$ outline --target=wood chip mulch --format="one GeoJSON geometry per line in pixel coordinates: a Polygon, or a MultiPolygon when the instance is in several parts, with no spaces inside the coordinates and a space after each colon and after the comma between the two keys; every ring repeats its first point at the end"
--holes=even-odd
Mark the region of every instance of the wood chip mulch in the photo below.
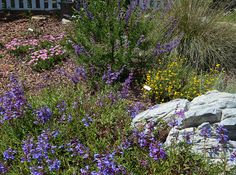
{"type": "Polygon", "coordinates": [[[60,74],[60,70],[62,69],[68,72],[73,72],[76,67],[75,62],[71,59],[68,58],[60,65],[55,66],[53,69],[39,73],[34,71],[23,61],[18,59],[8,52],[3,46],[10,41],[15,38],[35,38],[37,34],[44,35],[50,34],[53,35],[58,35],[65,31],[65,26],[62,25],[60,20],[52,17],[48,17],[42,20],[34,20],[27,18],[14,20],[9,22],[5,21],[0,21],[0,94],[6,90],[9,82],[9,75],[13,74],[19,77],[20,81],[21,79],[25,88],[25,89],[31,93],[35,93],[46,87],[59,85],[63,83],[65,84],[70,83],[68,79],[60,74]],[[35,31],[33,32],[28,31],[28,28],[31,28],[35,31]]]}

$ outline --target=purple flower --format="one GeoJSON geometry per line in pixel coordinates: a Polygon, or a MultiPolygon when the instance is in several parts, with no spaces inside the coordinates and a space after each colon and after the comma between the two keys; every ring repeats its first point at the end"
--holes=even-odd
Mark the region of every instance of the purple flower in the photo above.
{"type": "Polygon", "coordinates": [[[236,159],[236,151],[234,151],[230,156],[230,161],[235,161],[236,159]]]}
{"type": "Polygon", "coordinates": [[[142,132],[138,134],[138,142],[140,146],[140,147],[144,147],[148,146],[148,140],[145,133],[143,132],[142,132]]]}
{"type": "Polygon", "coordinates": [[[157,161],[163,159],[165,159],[167,155],[165,151],[162,147],[162,144],[157,142],[153,142],[155,143],[151,143],[149,147],[149,153],[150,157],[157,161]]]}
{"type": "Polygon", "coordinates": [[[82,144],[77,140],[72,140],[71,142],[67,144],[67,151],[71,153],[71,156],[80,156],[84,159],[87,159],[89,156],[89,149],[82,144]]]}
{"type": "Polygon", "coordinates": [[[34,175],[44,175],[45,173],[43,171],[44,168],[42,166],[38,166],[36,167],[30,167],[31,174],[34,175]]]}
{"type": "Polygon", "coordinates": [[[3,154],[4,160],[14,160],[16,152],[16,151],[11,148],[7,148],[9,149],[5,150],[3,154]]]}
{"type": "Polygon", "coordinates": [[[118,78],[123,71],[123,67],[120,71],[113,72],[110,65],[109,67],[108,65],[108,69],[106,73],[104,73],[102,77],[103,81],[105,81],[107,85],[108,83],[110,85],[111,84],[118,79],[118,78]]]}
{"type": "Polygon", "coordinates": [[[44,124],[52,117],[52,113],[50,109],[51,108],[45,107],[43,107],[39,109],[36,111],[37,118],[35,122],[36,124],[40,124],[40,123],[44,124]]]}
{"type": "Polygon", "coordinates": [[[78,55],[78,56],[82,54],[83,52],[84,54],[84,48],[80,45],[76,44],[78,45],[73,45],[74,50],[76,55],[78,55]]]}
{"type": "Polygon", "coordinates": [[[63,113],[66,109],[67,105],[65,101],[60,102],[57,106],[57,107],[60,113],[63,113]]]}
{"type": "Polygon", "coordinates": [[[100,175],[101,174],[108,175],[125,174],[126,174],[126,172],[125,168],[117,164],[114,159],[115,153],[114,151],[113,153],[105,155],[101,155],[97,154],[94,155],[94,161],[96,161],[97,162],[98,172],[93,172],[94,174],[96,173],[100,175]]]}
{"type": "Polygon", "coordinates": [[[225,144],[227,143],[229,139],[228,134],[228,130],[226,128],[225,129],[223,125],[218,125],[216,129],[216,134],[217,140],[220,142],[218,143],[225,144]]]}
{"type": "Polygon", "coordinates": [[[206,140],[206,138],[210,138],[211,136],[211,131],[212,131],[210,127],[205,127],[201,128],[200,132],[200,136],[203,136],[206,140]]]}
{"type": "Polygon", "coordinates": [[[92,120],[93,121],[91,117],[87,116],[89,115],[87,113],[86,115],[82,120],[82,121],[84,125],[84,126],[88,127],[90,124],[91,122],[92,124],[92,120]]]}
{"type": "Polygon", "coordinates": [[[60,169],[61,161],[57,159],[55,160],[48,160],[47,162],[49,166],[49,170],[52,171],[58,171],[60,169]]]}
{"type": "Polygon", "coordinates": [[[137,103],[130,105],[132,106],[129,106],[128,112],[133,119],[143,108],[144,110],[144,104],[140,102],[135,102],[137,103]]]}
{"type": "Polygon", "coordinates": [[[191,132],[184,131],[183,136],[183,138],[187,144],[191,144],[192,143],[191,138],[192,134],[193,136],[194,134],[195,133],[191,132]]]}
{"type": "Polygon", "coordinates": [[[3,163],[0,162],[0,174],[5,174],[7,172],[7,168],[5,167],[3,163]]]}
{"type": "Polygon", "coordinates": [[[23,115],[26,104],[27,106],[27,101],[24,94],[24,91],[21,84],[17,80],[13,75],[11,75],[10,80],[11,80],[11,84],[9,84],[10,90],[6,92],[2,95],[0,95],[0,123],[4,123],[4,121],[9,120],[15,119],[23,115]]]}
{"type": "Polygon", "coordinates": [[[90,175],[89,170],[89,166],[85,166],[85,168],[83,170],[81,167],[80,171],[81,175],[90,175]]]}
{"type": "Polygon", "coordinates": [[[122,85],[121,96],[123,98],[127,98],[129,94],[129,91],[133,77],[133,73],[131,72],[128,77],[122,85]]]}

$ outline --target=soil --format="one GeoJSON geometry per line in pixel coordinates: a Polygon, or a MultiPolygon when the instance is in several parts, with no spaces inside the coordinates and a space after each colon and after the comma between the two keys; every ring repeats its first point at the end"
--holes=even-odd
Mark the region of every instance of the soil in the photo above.
{"type": "Polygon", "coordinates": [[[5,48],[5,44],[15,38],[36,38],[40,36],[49,34],[54,35],[58,35],[65,31],[65,26],[61,24],[61,20],[51,16],[46,16],[45,15],[46,19],[34,19],[25,17],[20,19],[0,21],[0,94],[7,89],[7,85],[9,82],[9,76],[12,74],[16,75],[23,83],[25,90],[34,93],[39,92],[42,88],[50,86],[56,86],[65,83],[65,84],[70,83],[67,77],[61,75],[60,70],[62,69],[68,72],[72,72],[76,68],[76,64],[73,60],[68,58],[59,65],[55,66],[53,69],[45,71],[41,73],[37,72],[33,70],[22,60],[9,53],[5,48]],[[28,30],[29,28],[33,29],[33,32],[28,30]]]}

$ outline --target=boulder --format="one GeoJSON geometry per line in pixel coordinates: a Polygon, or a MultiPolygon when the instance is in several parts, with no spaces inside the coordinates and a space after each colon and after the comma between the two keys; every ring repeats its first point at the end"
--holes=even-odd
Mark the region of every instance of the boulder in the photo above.
{"type": "Polygon", "coordinates": [[[132,122],[132,126],[134,126],[134,127],[140,123],[143,123],[144,125],[148,122],[152,122],[157,123],[155,122],[161,119],[168,121],[167,120],[170,118],[175,114],[176,110],[188,110],[189,101],[185,99],[178,99],[165,103],[156,105],[141,113],[134,117],[133,121],[132,122]]]}

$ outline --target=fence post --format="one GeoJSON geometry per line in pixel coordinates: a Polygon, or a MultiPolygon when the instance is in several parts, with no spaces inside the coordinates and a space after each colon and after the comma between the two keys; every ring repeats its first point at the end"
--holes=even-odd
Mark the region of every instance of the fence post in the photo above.
{"type": "Polygon", "coordinates": [[[48,0],[48,9],[51,10],[52,10],[52,0],[48,0]]]}
{"type": "Polygon", "coordinates": [[[43,10],[45,9],[44,2],[44,0],[40,0],[40,9],[43,10]]]}
{"type": "Polygon", "coordinates": [[[61,0],[57,0],[57,9],[61,9],[61,0]]]}
{"type": "Polygon", "coordinates": [[[19,7],[19,0],[14,0],[15,9],[17,9],[18,11],[19,7]]]}
{"type": "Polygon", "coordinates": [[[23,0],[23,7],[24,9],[28,9],[28,5],[27,0],[23,0]]]}
{"type": "Polygon", "coordinates": [[[11,4],[10,0],[6,0],[6,9],[10,9],[11,8],[11,4]]]}
{"type": "Polygon", "coordinates": [[[32,8],[33,10],[36,9],[36,0],[31,0],[32,4],[32,8]]]}

